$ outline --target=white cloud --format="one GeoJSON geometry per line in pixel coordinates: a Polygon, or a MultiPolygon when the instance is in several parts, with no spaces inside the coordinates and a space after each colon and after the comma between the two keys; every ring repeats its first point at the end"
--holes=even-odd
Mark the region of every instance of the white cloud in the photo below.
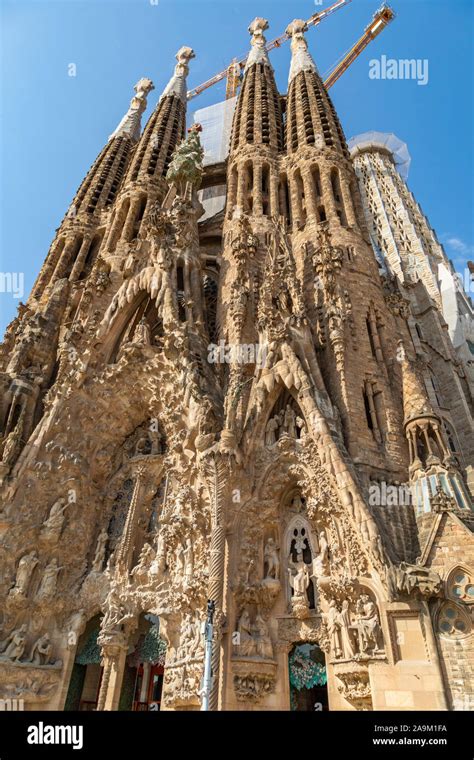
{"type": "Polygon", "coordinates": [[[455,251],[464,255],[472,254],[474,251],[474,246],[468,244],[459,238],[455,237],[451,237],[446,240],[446,246],[450,248],[455,251]]]}

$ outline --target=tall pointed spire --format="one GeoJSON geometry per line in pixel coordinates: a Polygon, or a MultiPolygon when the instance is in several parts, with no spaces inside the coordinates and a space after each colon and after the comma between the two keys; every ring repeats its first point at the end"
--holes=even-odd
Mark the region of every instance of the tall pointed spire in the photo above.
{"type": "Polygon", "coordinates": [[[191,47],[182,46],[176,55],[177,64],[173,75],[164,90],[155,109],[146,126],[128,171],[125,183],[134,182],[139,179],[146,180],[152,177],[164,177],[168,168],[172,154],[177,145],[185,136],[187,77],[189,70],[189,61],[196,56],[191,47]]]}
{"type": "Polygon", "coordinates": [[[240,146],[247,144],[258,145],[266,145],[278,151],[283,150],[283,124],[278,91],[276,85],[272,66],[269,61],[266,46],[266,40],[263,33],[268,27],[267,19],[257,18],[249,25],[248,30],[251,35],[251,49],[246,63],[241,90],[235,114],[232,133],[232,151],[236,150],[240,146]]]}
{"type": "Polygon", "coordinates": [[[108,232],[105,245],[109,252],[114,251],[120,242],[128,243],[138,235],[141,223],[150,204],[156,201],[162,201],[168,189],[165,177],[175,148],[185,138],[186,118],[186,79],[189,69],[189,61],[196,56],[190,47],[182,46],[176,55],[177,62],[174,73],[163,92],[153,113],[150,118],[136,147],[123,183],[113,222],[108,232]]]}
{"type": "Polygon", "coordinates": [[[98,233],[101,212],[108,210],[114,202],[125,173],[132,151],[140,136],[141,124],[141,117],[147,106],[147,95],[155,87],[149,78],[141,78],[134,88],[136,95],[132,98],[129,109],[98,156],[81,184],[68,209],[50,249],[40,274],[32,290],[30,298],[34,299],[42,297],[47,286],[62,278],[79,279],[89,270],[101,244],[102,232],[98,233]]]}
{"type": "Polygon", "coordinates": [[[290,68],[287,106],[286,133],[288,152],[293,153],[305,145],[312,145],[318,148],[326,146],[337,149],[342,152],[345,158],[349,157],[345,138],[336,112],[309,51],[305,37],[306,23],[300,19],[296,19],[287,27],[286,32],[291,38],[292,59],[290,68]]]}
{"type": "Polygon", "coordinates": [[[133,147],[140,137],[141,125],[141,117],[147,106],[147,96],[155,87],[149,78],[141,78],[134,87],[136,95],[132,98],[129,109],[115,130],[110,136],[108,142],[87,174],[76,195],[67,214],[68,217],[75,217],[82,209],[89,213],[108,205],[115,199],[116,193],[122,179],[133,147]]]}

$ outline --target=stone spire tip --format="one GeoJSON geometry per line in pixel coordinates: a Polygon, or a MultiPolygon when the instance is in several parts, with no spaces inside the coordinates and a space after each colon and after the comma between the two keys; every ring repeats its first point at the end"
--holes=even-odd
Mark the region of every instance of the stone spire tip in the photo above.
{"type": "Polygon", "coordinates": [[[154,88],[153,82],[148,78],[142,78],[135,84],[134,89],[136,94],[132,99],[128,110],[116,129],[109,137],[109,141],[120,136],[128,136],[136,143],[140,137],[141,125],[141,114],[145,111],[147,104],[147,96],[154,88]]]}
{"type": "Polygon", "coordinates": [[[267,20],[257,16],[251,23],[248,28],[248,30],[251,35],[251,50],[247,59],[245,70],[246,71],[253,65],[257,63],[262,63],[271,67],[266,48],[266,39],[263,32],[270,27],[267,20]]]}
{"type": "Polygon", "coordinates": [[[308,27],[306,22],[301,19],[295,19],[287,26],[286,33],[291,39],[291,43],[292,57],[289,76],[289,83],[302,71],[313,71],[317,74],[317,67],[309,52],[307,42],[304,33],[308,27]]]}
{"type": "Polygon", "coordinates": [[[175,95],[181,99],[184,104],[187,100],[186,79],[189,69],[189,61],[196,57],[193,48],[186,46],[182,46],[176,54],[177,63],[173,75],[161,96],[160,101],[165,97],[175,95]]]}

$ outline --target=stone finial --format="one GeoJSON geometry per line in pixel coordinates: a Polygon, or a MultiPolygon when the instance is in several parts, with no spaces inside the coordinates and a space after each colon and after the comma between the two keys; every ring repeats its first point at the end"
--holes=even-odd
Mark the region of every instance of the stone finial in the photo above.
{"type": "Polygon", "coordinates": [[[248,30],[252,37],[251,40],[251,50],[247,59],[245,70],[247,70],[254,64],[259,63],[263,63],[270,66],[268,55],[266,49],[266,39],[264,35],[264,31],[269,28],[268,21],[263,18],[258,17],[249,25],[248,30]]]}
{"type": "Polygon", "coordinates": [[[153,82],[148,78],[143,78],[138,81],[134,87],[136,94],[131,100],[129,109],[114,132],[110,135],[109,140],[119,136],[128,136],[136,143],[140,137],[141,125],[141,114],[145,111],[147,104],[147,96],[154,88],[153,82]]]}
{"type": "Polygon", "coordinates": [[[185,75],[188,73],[189,67],[189,61],[196,57],[193,49],[186,46],[182,46],[178,51],[175,56],[178,62],[176,69],[176,74],[181,73],[185,75]],[[178,67],[186,68],[186,71],[177,71],[178,67]]]}
{"type": "Polygon", "coordinates": [[[287,27],[285,31],[288,36],[292,38],[297,37],[304,39],[303,35],[307,28],[307,24],[304,20],[300,19],[294,19],[287,27]]]}
{"type": "Polygon", "coordinates": [[[135,92],[137,93],[137,97],[146,97],[149,93],[151,91],[155,89],[152,80],[148,78],[143,78],[138,81],[134,87],[135,92]]]}
{"type": "Polygon", "coordinates": [[[269,27],[268,21],[265,19],[260,17],[256,17],[251,23],[248,28],[249,32],[252,36],[251,44],[265,44],[266,41],[263,32],[267,30],[269,27]]]}
{"type": "Polygon", "coordinates": [[[294,79],[299,72],[304,71],[312,71],[317,72],[317,68],[308,50],[307,42],[304,33],[307,29],[307,25],[305,21],[301,19],[295,19],[287,26],[286,33],[291,39],[291,43],[292,57],[289,76],[289,83],[294,79]]]}
{"type": "Polygon", "coordinates": [[[162,94],[160,100],[165,97],[175,95],[181,99],[184,104],[187,100],[186,81],[187,74],[189,73],[189,61],[196,57],[193,49],[184,45],[178,51],[176,55],[177,63],[174,74],[162,94]]]}

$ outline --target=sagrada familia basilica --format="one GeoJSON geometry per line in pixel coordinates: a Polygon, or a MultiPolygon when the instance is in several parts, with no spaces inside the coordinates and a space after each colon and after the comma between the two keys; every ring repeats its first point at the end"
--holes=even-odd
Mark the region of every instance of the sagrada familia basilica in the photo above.
{"type": "Polygon", "coordinates": [[[349,149],[337,114],[308,49],[301,20],[290,23],[292,57],[287,96],[279,95],[265,45],[266,20],[257,17],[250,25],[251,46],[235,111],[227,161],[204,166],[199,124],[186,131],[186,79],[193,49],[181,47],[174,73],[142,132],[141,121],[153,83],[141,78],[127,112],[87,174],[60,225],[29,298],[7,330],[0,352],[1,431],[0,592],[0,699],[22,700],[26,710],[200,710],[205,656],[203,630],[209,600],[214,604],[210,710],[445,710],[474,708],[474,567],[472,359],[451,340],[436,271],[447,258],[385,148],[349,149]],[[226,206],[214,215],[203,216],[203,189],[225,185],[226,206]]]}

